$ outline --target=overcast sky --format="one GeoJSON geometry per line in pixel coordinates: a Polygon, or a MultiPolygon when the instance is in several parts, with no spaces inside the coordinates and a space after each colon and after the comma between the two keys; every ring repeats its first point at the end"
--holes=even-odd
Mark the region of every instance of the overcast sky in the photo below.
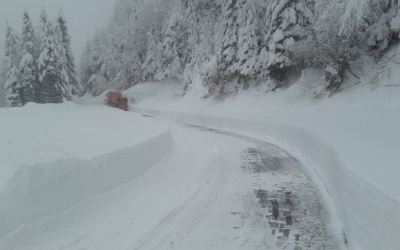
{"type": "Polygon", "coordinates": [[[6,26],[6,20],[8,20],[11,26],[21,35],[23,15],[24,9],[26,9],[30,15],[34,26],[38,25],[42,6],[45,8],[47,14],[52,20],[56,18],[56,16],[62,6],[64,15],[68,23],[69,33],[72,39],[72,49],[77,63],[79,63],[82,50],[85,46],[87,39],[92,37],[96,28],[100,28],[107,25],[112,15],[116,0],[0,0],[0,56],[4,56],[4,45],[6,26]]]}

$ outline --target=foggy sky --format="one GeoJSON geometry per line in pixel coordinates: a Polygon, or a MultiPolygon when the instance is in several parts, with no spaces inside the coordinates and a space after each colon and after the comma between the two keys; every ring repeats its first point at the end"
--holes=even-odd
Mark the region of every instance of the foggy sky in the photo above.
{"type": "Polygon", "coordinates": [[[100,28],[107,25],[112,15],[116,0],[0,0],[0,57],[4,57],[4,44],[6,28],[6,19],[14,29],[21,35],[22,30],[23,16],[25,8],[32,19],[33,25],[37,26],[39,23],[39,19],[42,7],[44,7],[48,16],[51,20],[55,19],[61,7],[68,23],[69,33],[72,39],[71,45],[77,65],[80,60],[82,51],[86,44],[87,39],[92,37],[96,28],[100,28]]]}

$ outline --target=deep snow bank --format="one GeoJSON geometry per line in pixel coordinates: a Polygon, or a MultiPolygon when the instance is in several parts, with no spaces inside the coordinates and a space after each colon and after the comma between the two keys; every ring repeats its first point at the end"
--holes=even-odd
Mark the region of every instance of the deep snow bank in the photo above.
{"type": "Polygon", "coordinates": [[[32,104],[20,109],[8,109],[0,111],[7,119],[0,126],[1,167],[0,214],[0,239],[24,223],[29,223],[41,217],[65,210],[82,200],[93,195],[105,192],[119,185],[131,181],[156,164],[169,152],[172,144],[172,137],[169,129],[142,118],[141,116],[105,107],[83,106],[70,103],[58,105],[38,105],[32,104]]]}
{"type": "Polygon", "coordinates": [[[33,164],[39,162],[53,161],[62,158],[69,158],[88,159],[131,146],[144,141],[169,129],[145,119],[139,115],[133,114],[127,115],[122,111],[99,105],[80,105],[70,102],[57,105],[48,104],[42,105],[31,103],[21,108],[0,109],[0,115],[1,119],[0,126],[0,192],[4,189],[7,182],[20,166],[33,164]]]}

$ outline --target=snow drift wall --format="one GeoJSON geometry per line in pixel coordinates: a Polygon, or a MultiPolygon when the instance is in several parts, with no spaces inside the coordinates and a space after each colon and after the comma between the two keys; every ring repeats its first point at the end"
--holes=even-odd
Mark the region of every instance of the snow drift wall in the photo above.
{"type": "Polygon", "coordinates": [[[174,113],[143,109],[136,109],[139,113],[170,118],[186,122],[220,129],[247,132],[258,135],[270,137],[289,147],[293,147],[316,166],[315,170],[324,183],[334,202],[338,213],[341,218],[350,250],[375,250],[379,249],[392,250],[400,250],[400,239],[397,235],[400,230],[400,202],[380,190],[375,186],[356,175],[347,168],[335,148],[322,138],[307,130],[297,127],[269,122],[254,120],[246,120],[174,113]]]}
{"type": "Polygon", "coordinates": [[[53,214],[67,209],[82,200],[94,195],[103,193],[115,187],[133,180],[161,161],[171,148],[173,143],[171,132],[168,130],[144,142],[88,160],[76,159],[61,159],[45,163],[40,163],[20,168],[8,183],[4,192],[0,193],[0,239],[23,224],[31,222],[44,216],[53,214]]]}

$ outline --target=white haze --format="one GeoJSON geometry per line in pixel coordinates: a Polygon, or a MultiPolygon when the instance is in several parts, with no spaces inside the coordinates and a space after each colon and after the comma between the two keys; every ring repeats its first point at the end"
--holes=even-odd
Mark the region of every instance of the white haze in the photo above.
{"type": "Polygon", "coordinates": [[[38,25],[40,15],[42,7],[44,7],[48,16],[54,20],[61,7],[68,23],[69,33],[72,38],[71,46],[77,63],[79,63],[79,59],[82,51],[86,43],[87,39],[92,38],[96,29],[107,25],[112,15],[115,2],[115,0],[35,0],[0,0],[0,56],[3,56],[4,52],[4,44],[6,28],[6,19],[12,27],[18,31],[18,34],[21,34],[23,15],[24,10],[26,9],[31,17],[34,25],[38,25]]]}

